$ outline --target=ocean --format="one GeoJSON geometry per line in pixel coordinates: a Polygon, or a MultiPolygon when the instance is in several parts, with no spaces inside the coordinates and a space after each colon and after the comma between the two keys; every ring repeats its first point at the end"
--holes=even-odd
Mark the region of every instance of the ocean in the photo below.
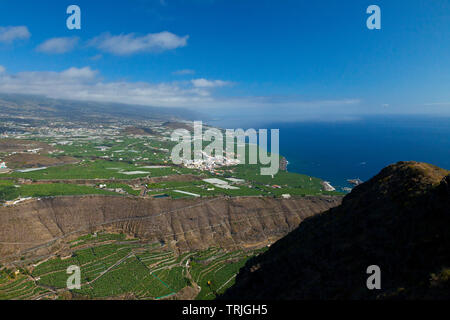
{"type": "MultiPolygon", "coordinates": [[[[357,178],[366,181],[375,175],[384,167],[395,162],[412,160],[430,163],[446,169],[450,169],[450,117],[412,116],[369,116],[349,121],[323,122],[314,121],[298,122],[256,123],[252,126],[247,123],[241,128],[264,128],[271,129],[276,128],[280,130],[280,154],[286,157],[289,163],[288,171],[306,174],[320,178],[329,182],[340,191],[347,187],[353,187],[346,180],[357,178]]],[[[215,121],[210,124],[226,128],[240,128],[242,124],[235,122],[215,121]]]]}

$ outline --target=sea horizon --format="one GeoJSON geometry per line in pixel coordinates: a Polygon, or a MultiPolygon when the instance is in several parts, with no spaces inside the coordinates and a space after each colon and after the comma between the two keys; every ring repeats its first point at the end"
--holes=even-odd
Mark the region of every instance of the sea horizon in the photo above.
{"type": "Polygon", "coordinates": [[[262,129],[280,129],[280,154],[286,158],[289,163],[287,167],[288,171],[314,176],[328,182],[339,191],[345,191],[354,186],[346,180],[356,178],[366,181],[373,177],[388,165],[401,161],[416,161],[429,163],[450,170],[450,117],[445,117],[414,115],[400,115],[380,116],[362,116],[354,120],[340,121],[319,121],[315,120],[292,122],[260,122],[256,121],[252,124],[247,120],[231,120],[227,119],[208,121],[208,124],[226,129],[247,128],[262,129]]]}

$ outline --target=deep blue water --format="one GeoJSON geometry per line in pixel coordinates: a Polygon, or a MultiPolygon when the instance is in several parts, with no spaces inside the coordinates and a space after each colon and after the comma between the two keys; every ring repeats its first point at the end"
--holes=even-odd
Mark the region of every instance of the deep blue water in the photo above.
{"type": "MultiPolygon", "coordinates": [[[[265,123],[244,126],[244,128],[252,127],[256,129],[263,128],[280,128],[280,153],[289,160],[288,171],[302,173],[318,177],[331,182],[332,186],[341,187],[350,186],[346,180],[352,178],[359,178],[365,181],[375,175],[384,167],[394,162],[411,160],[427,162],[450,170],[450,118],[445,118],[413,116],[372,116],[353,121],[335,122],[265,123]]],[[[226,128],[238,128],[240,123],[236,123],[231,127],[228,122],[226,128]]],[[[222,126],[218,122],[213,124],[222,126]]]]}

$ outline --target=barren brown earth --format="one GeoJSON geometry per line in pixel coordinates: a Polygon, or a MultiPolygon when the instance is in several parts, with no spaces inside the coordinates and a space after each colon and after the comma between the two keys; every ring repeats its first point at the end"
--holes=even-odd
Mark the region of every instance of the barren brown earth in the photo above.
{"type": "Polygon", "coordinates": [[[0,207],[0,262],[24,260],[33,257],[43,257],[68,248],[67,241],[86,233],[101,230],[123,232],[147,241],[159,241],[180,252],[217,246],[228,249],[266,245],[284,236],[297,227],[302,220],[340,204],[341,196],[321,196],[290,199],[281,199],[253,197],[194,199],[155,199],[129,198],[110,196],[71,196],[29,201],[13,207],[0,207]]]}
{"type": "Polygon", "coordinates": [[[169,129],[174,129],[172,130],[179,129],[185,129],[192,132],[193,128],[191,125],[185,123],[172,121],[169,121],[162,124],[163,126],[169,129]]]}
{"type": "Polygon", "coordinates": [[[55,149],[49,145],[43,142],[27,140],[4,138],[6,139],[0,139],[0,152],[23,152],[32,149],[42,148],[42,152],[54,151],[55,149]]]}
{"type": "Polygon", "coordinates": [[[62,156],[54,158],[38,154],[21,153],[17,153],[11,155],[4,158],[10,168],[30,168],[48,166],[53,166],[67,164],[72,164],[77,163],[80,161],[75,158],[67,156],[62,156]]]}

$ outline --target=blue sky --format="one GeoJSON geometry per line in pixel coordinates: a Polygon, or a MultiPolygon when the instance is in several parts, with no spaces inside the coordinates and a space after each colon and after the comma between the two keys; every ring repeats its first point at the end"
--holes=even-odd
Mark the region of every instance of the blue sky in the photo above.
{"type": "Polygon", "coordinates": [[[364,114],[450,114],[450,2],[445,0],[424,1],[338,0],[295,1],[198,0],[70,1],[56,0],[24,1],[0,0],[0,92],[30,93],[59,98],[121,102],[168,107],[186,107],[217,115],[257,113],[265,117],[315,118],[338,117],[343,119],[364,114]],[[68,30],[66,26],[66,7],[76,3],[81,9],[81,30],[68,30]],[[381,30],[368,30],[366,26],[366,7],[376,3],[381,9],[381,30]]]}

